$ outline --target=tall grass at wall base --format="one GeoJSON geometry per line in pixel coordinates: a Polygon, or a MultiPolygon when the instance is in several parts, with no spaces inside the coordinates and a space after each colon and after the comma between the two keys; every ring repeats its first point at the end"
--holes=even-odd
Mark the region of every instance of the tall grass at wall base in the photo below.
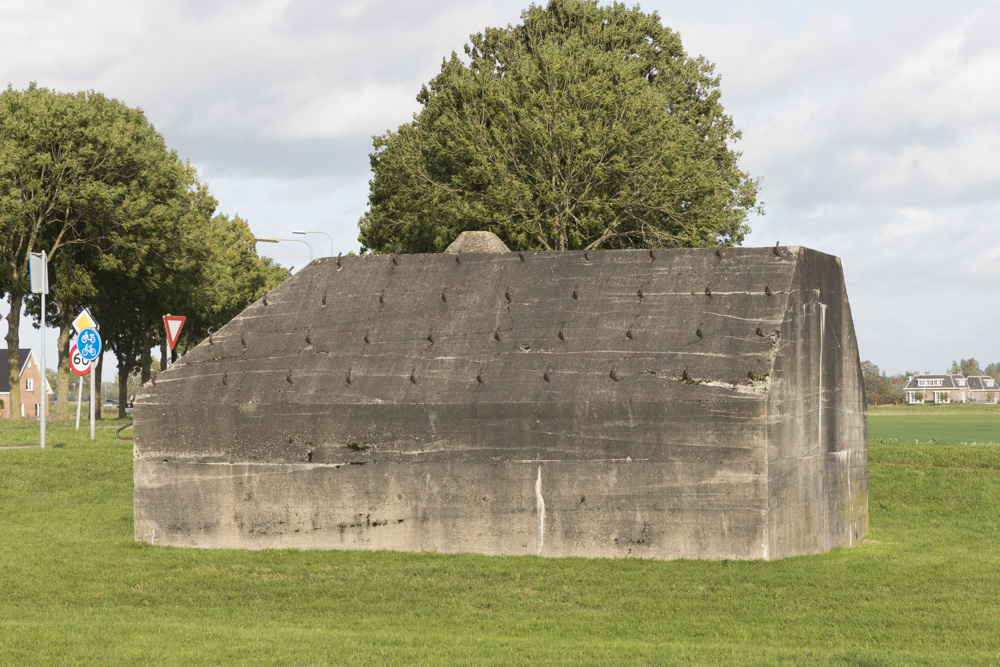
{"type": "MultiPolygon", "coordinates": [[[[96,442],[70,424],[52,424],[47,449],[0,449],[0,664],[510,664],[784,664],[881,665],[996,664],[1000,648],[1000,443],[930,443],[881,433],[870,445],[870,535],[865,544],[824,554],[769,562],[658,561],[363,552],[190,550],[139,545],[132,540],[131,446],[114,438],[114,429],[99,429],[96,442]]],[[[0,445],[30,444],[30,429],[0,426],[0,445]]]]}

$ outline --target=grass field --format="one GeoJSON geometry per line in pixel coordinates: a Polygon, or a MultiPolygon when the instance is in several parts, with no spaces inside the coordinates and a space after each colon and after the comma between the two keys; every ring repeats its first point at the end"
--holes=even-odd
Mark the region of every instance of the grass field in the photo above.
{"type": "MultiPolygon", "coordinates": [[[[202,551],[136,545],[132,539],[131,446],[104,428],[93,443],[86,428],[54,423],[48,430],[48,448],[0,450],[0,664],[234,663],[239,664],[524,664],[788,664],[878,665],[997,664],[1000,659],[1000,444],[994,413],[979,410],[952,421],[935,414],[919,428],[896,414],[870,416],[870,540],[858,548],[772,562],[726,562],[557,559],[378,552],[202,551]]],[[[37,444],[37,423],[25,422],[22,430],[0,425],[0,445],[37,444]]]]}
{"type": "Polygon", "coordinates": [[[1000,442],[1000,405],[978,405],[944,404],[946,405],[910,406],[905,405],[880,407],[869,410],[869,439],[897,439],[905,441],[936,442],[942,444],[981,443],[1000,442]]]}

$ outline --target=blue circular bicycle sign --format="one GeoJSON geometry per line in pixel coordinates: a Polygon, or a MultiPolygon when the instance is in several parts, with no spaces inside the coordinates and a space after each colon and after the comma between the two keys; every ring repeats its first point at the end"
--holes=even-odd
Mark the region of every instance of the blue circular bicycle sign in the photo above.
{"type": "Polygon", "coordinates": [[[77,343],[79,353],[83,360],[89,362],[96,360],[101,353],[102,345],[101,339],[97,331],[92,328],[85,328],[80,332],[77,343]]]}

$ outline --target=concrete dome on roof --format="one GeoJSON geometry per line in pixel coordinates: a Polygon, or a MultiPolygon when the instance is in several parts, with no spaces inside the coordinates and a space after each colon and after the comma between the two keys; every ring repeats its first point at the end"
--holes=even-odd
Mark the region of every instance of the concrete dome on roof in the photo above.
{"type": "Polygon", "coordinates": [[[486,231],[467,231],[462,233],[443,251],[450,254],[467,253],[502,253],[511,251],[496,234],[486,231]]]}

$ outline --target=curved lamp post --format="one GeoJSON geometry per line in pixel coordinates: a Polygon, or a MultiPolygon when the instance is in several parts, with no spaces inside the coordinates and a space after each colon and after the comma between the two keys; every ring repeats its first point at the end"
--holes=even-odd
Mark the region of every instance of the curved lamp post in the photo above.
{"type": "Polygon", "coordinates": [[[265,237],[255,237],[256,242],[278,243],[281,242],[296,242],[305,244],[309,250],[310,262],[314,259],[313,251],[311,245],[305,241],[300,239],[281,238],[265,237]]]}
{"type": "Polygon", "coordinates": [[[296,230],[291,233],[298,235],[315,234],[320,234],[324,235],[329,239],[330,245],[330,257],[333,257],[334,247],[333,239],[331,235],[325,232],[312,230],[296,230]]]}

